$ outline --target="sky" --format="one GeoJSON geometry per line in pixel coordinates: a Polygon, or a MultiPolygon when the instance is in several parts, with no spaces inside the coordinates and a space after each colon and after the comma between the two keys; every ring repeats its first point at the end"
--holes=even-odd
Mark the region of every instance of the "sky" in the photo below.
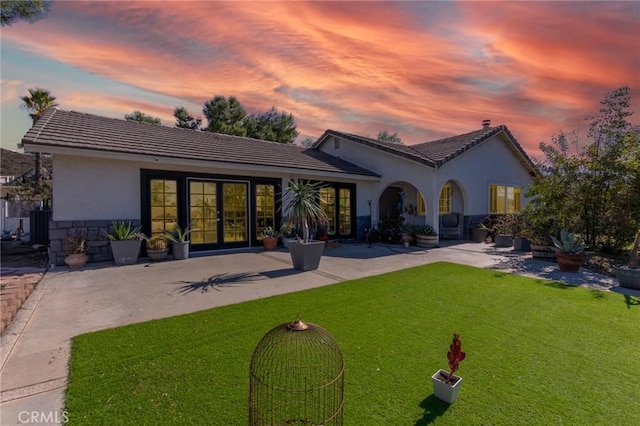
{"type": "Polygon", "coordinates": [[[0,30],[1,94],[1,147],[14,150],[31,123],[28,113],[20,108],[19,98],[35,87],[49,89],[57,98],[59,108],[118,118],[137,109],[161,119],[164,125],[174,126],[173,109],[183,105],[192,115],[201,116],[203,104],[217,95],[235,96],[250,114],[265,112],[273,106],[294,115],[300,135],[298,141],[309,138],[317,139],[327,128],[375,138],[382,129],[399,135],[407,146],[480,129],[482,120],[490,119],[493,125],[505,124],[531,157],[539,156],[539,144],[561,131],[577,131],[581,139],[587,136],[588,118],[596,114],[605,94],[621,86],[631,86],[633,123],[640,124],[640,2],[484,2],[393,2],[269,2],[69,1],[55,0],[47,17],[34,23],[19,21],[0,30]]]}

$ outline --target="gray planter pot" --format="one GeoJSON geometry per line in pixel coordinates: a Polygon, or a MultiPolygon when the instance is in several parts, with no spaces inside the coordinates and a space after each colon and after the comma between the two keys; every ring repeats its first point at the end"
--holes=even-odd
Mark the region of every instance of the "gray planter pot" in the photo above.
{"type": "Polygon", "coordinates": [[[314,270],[318,268],[325,244],[323,241],[313,241],[305,244],[295,241],[289,241],[289,248],[293,266],[297,270],[305,271],[314,270]]]}
{"type": "Polygon", "coordinates": [[[113,241],[110,241],[111,249],[114,259],[116,265],[129,265],[137,263],[141,245],[141,240],[119,240],[113,241]]]}
{"type": "Polygon", "coordinates": [[[556,261],[555,251],[552,247],[548,246],[540,246],[531,244],[532,257],[538,259],[546,260],[551,261],[556,261]]]}
{"type": "Polygon", "coordinates": [[[531,246],[529,240],[525,238],[521,237],[514,237],[513,242],[514,249],[518,251],[522,251],[526,252],[531,251],[531,246]]]}
{"type": "Polygon", "coordinates": [[[488,230],[483,228],[471,228],[471,238],[472,242],[479,243],[484,243],[486,239],[488,234],[488,230]]]}
{"type": "Polygon", "coordinates": [[[513,244],[513,236],[511,235],[497,234],[495,237],[495,246],[498,247],[511,247],[513,244]]]}
{"type": "Polygon", "coordinates": [[[296,238],[282,237],[281,239],[283,246],[285,249],[289,249],[289,246],[290,242],[294,241],[298,241],[297,240],[296,238]]]}
{"type": "Polygon", "coordinates": [[[183,242],[176,242],[172,243],[172,252],[175,260],[183,260],[189,258],[189,247],[190,241],[185,241],[183,242]]]}
{"type": "Polygon", "coordinates": [[[640,290],[640,268],[632,269],[626,267],[622,268],[615,268],[615,274],[620,286],[631,289],[640,290]]]}
{"type": "Polygon", "coordinates": [[[443,402],[450,404],[456,400],[461,386],[462,378],[454,374],[453,379],[454,383],[450,384],[443,381],[446,376],[447,378],[449,374],[447,371],[440,369],[432,376],[432,381],[434,389],[434,395],[443,402]]]}

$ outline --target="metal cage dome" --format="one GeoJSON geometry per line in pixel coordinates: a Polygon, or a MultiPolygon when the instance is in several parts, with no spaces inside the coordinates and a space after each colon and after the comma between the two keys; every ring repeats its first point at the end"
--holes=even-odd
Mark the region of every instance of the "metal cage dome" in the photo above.
{"type": "Polygon", "coordinates": [[[344,361],[341,351],[333,337],[320,326],[296,320],[273,328],[261,340],[254,351],[250,365],[249,425],[343,425],[344,385],[344,361]]]}

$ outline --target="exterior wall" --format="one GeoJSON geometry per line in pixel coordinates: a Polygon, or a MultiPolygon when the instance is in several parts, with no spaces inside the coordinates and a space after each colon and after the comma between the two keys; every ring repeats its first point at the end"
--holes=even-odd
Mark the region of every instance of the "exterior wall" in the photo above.
{"type": "MultiPolygon", "coordinates": [[[[322,145],[321,150],[377,173],[382,176],[380,182],[368,182],[358,186],[358,215],[369,210],[369,200],[371,204],[371,215],[374,225],[380,220],[379,213],[379,199],[386,188],[395,184],[408,183],[420,191],[427,205],[427,215],[424,222],[436,225],[431,214],[435,210],[437,219],[437,201],[440,189],[434,186],[436,170],[423,164],[404,158],[399,157],[370,147],[346,140],[341,139],[339,148],[335,149],[334,138],[332,137],[322,145]],[[432,202],[435,196],[436,203],[432,202]]],[[[410,191],[406,203],[416,204],[417,195],[410,191]]]]}
{"type": "MultiPolygon", "coordinates": [[[[64,259],[66,255],[64,251],[65,238],[80,235],[85,235],[87,240],[87,254],[90,262],[106,261],[114,259],[113,258],[108,239],[103,235],[108,232],[111,224],[111,220],[62,221],[52,220],[49,224],[50,247],[49,251],[50,263],[56,265],[64,265],[64,259]]],[[[140,225],[139,220],[131,219],[125,219],[126,222],[132,222],[136,227],[140,225]]]]}
{"type": "MultiPolygon", "coordinates": [[[[463,215],[489,215],[489,184],[498,184],[519,187],[523,188],[522,195],[526,192],[527,188],[533,183],[533,178],[527,171],[499,134],[475,147],[442,166],[438,171],[436,184],[439,189],[449,180],[456,182],[460,188],[464,203],[463,215]]],[[[523,197],[521,207],[525,207],[527,200],[523,197]]]]}

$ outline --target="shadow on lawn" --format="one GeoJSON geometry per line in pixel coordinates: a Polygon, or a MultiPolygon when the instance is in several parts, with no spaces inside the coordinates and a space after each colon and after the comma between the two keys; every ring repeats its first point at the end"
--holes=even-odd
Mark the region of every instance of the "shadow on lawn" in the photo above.
{"type": "Polygon", "coordinates": [[[432,394],[423,400],[419,405],[419,406],[425,410],[424,414],[422,418],[417,420],[414,426],[419,426],[431,424],[439,417],[443,415],[448,409],[450,405],[441,401],[436,397],[432,394]]]}
{"type": "Polygon", "coordinates": [[[188,294],[195,291],[199,291],[203,293],[208,292],[209,289],[214,289],[220,292],[222,287],[232,287],[236,284],[245,283],[267,279],[258,273],[249,272],[251,273],[230,273],[215,275],[199,281],[181,281],[180,283],[185,284],[175,290],[182,294],[188,294]]]}

